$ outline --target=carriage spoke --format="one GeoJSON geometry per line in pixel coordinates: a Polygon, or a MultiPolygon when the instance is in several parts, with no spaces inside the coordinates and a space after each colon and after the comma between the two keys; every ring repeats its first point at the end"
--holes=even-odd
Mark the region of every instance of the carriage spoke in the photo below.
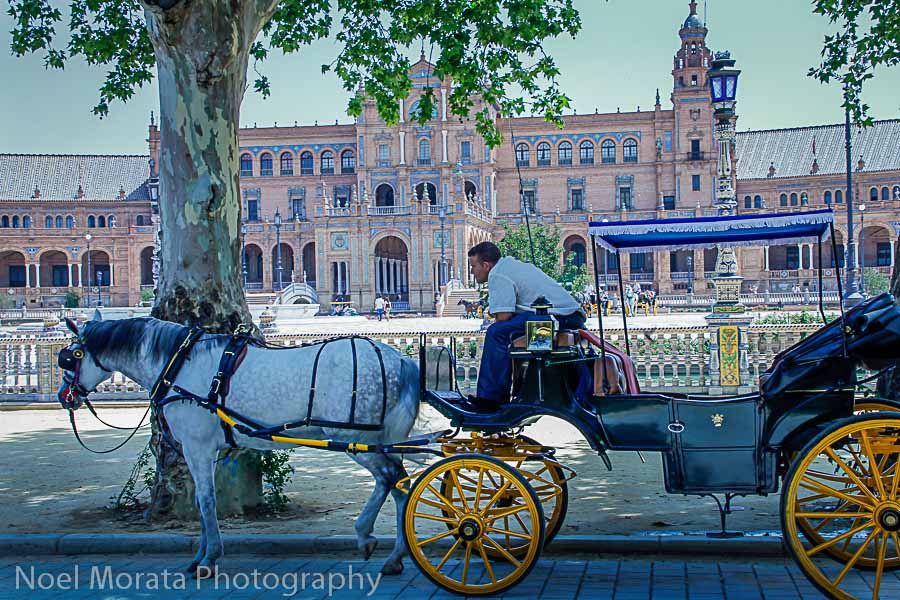
{"type": "Polygon", "coordinates": [[[473,503],[473,508],[476,513],[480,510],[480,503],[481,493],[483,488],[484,468],[480,468],[478,480],[475,492],[473,503]]]}
{"type": "MultiPolygon", "coordinates": [[[[869,488],[859,477],[857,473],[844,463],[831,448],[826,447],[825,451],[847,474],[850,478],[863,493],[876,503],[879,501],[869,488]]],[[[874,469],[875,467],[874,462],[870,462],[870,468],[874,469]]],[[[880,476],[875,476],[876,481],[880,483],[880,476]]],[[[865,436],[863,431],[863,438],[865,441],[865,436]]],[[[883,486],[882,488],[882,498],[883,496],[883,486]]]]}
{"type": "Polygon", "coordinates": [[[487,536],[485,536],[482,538],[492,545],[512,564],[517,568],[522,564],[517,560],[505,549],[498,544],[491,538],[487,536]]]}
{"type": "Polygon", "coordinates": [[[436,571],[440,571],[440,570],[460,545],[463,541],[462,537],[458,537],[455,542],[450,549],[444,556],[435,568],[436,571]]]}
{"type": "Polygon", "coordinates": [[[420,548],[426,545],[439,540],[458,533],[459,529],[457,528],[453,528],[422,541],[417,543],[420,548]]]}
{"type": "MultiPolygon", "coordinates": [[[[853,537],[848,537],[844,542],[841,548],[841,552],[847,553],[850,546],[853,540],[853,537]]],[[[851,525],[851,529],[857,527],[864,519],[860,518],[856,518],[851,525]]]]}
{"type": "Polygon", "coordinates": [[[453,506],[449,506],[443,502],[439,502],[425,498],[420,498],[418,501],[427,506],[438,509],[445,512],[449,510],[449,509],[453,509],[453,512],[459,516],[460,516],[458,512],[453,506]]]}
{"type": "Polygon", "coordinates": [[[434,495],[458,516],[462,516],[462,513],[448,500],[437,490],[429,483],[427,487],[434,495]]]}
{"type": "Polygon", "coordinates": [[[833,581],[832,583],[836,588],[862,555],[878,532],[878,528],[873,530],[853,556],[847,563],[837,577],[833,581]]]}
{"type": "Polygon", "coordinates": [[[874,582],[873,585],[873,600],[878,600],[881,582],[883,576],[884,570],[885,557],[887,549],[887,544],[888,532],[882,532],[882,533],[877,552],[877,562],[874,582]]]}
{"type": "Polygon", "coordinates": [[[508,529],[504,529],[491,527],[488,527],[486,531],[503,534],[508,538],[513,537],[530,540],[533,536],[522,533],[515,532],[508,529]]]}
{"type": "Polygon", "coordinates": [[[467,582],[468,572],[472,554],[472,544],[467,542],[465,552],[463,569],[461,581],[464,586],[467,582]]]}
{"type": "MultiPolygon", "coordinates": [[[[527,526],[518,513],[516,513],[512,515],[514,516],[514,517],[525,532],[529,530],[527,526]]],[[[509,529],[508,522],[508,517],[505,517],[506,527],[508,529],[509,529]]]]}
{"type": "MultiPolygon", "coordinates": [[[[848,504],[844,504],[834,510],[834,514],[843,513],[854,505],[848,504]]],[[[819,532],[827,523],[828,525],[828,520],[823,520],[813,528],[813,532],[819,532]]],[[[854,522],[854,526],[860,521],[856,520],[854,522]]],[[[838,516],[834,518],[839,518],[838,516]]]]}
{"type": "Polygon", "coordinates": [[[892,486],[890,495],[890,499],[894,500],[898,500],[898,484],[900,484],[900,472],[898,472],[898,465],[900,465],[900,453],[897,453],[894,464],[892,467],[893,471],[892,478],[892,486]]]}
{"type": "Polygon", "coordinates": [[[513,481],[509,481],[505,482],[489,500],[485,506],[480,512],[479,515],[483,518],[487,512],[497,501],[509,487],[513,481]]]}
{"type": "Polygon", "coordinates": [[[499,513],[495,513],[489,516],[485,515],[481,515],[486,523],[492,523],[498,519],[504,517],[518,513],[525,510],[528,510],[528,506],[522,505],[517,507],[509,509],[499,513]]]}
{"type": "Polygon", "coordinates": [[[874,525],[874,520],[869,520],[868,522],[860,526],[850,529],[850,530],[806,551],[807,556],[812,556],[848,538],[850,538],[860,532],[874,525]]]}
{"type": "Polygon", "coordinates": [[[828,495],[824,494],[815,494],[806,497],[797,499],[797,504],[801,504],[817,500],[820,500],[829,497],[828,495]]]}
{"type": "Polygon", "coordinates": [[[496,584],[496,580],[497,581],[483,545],[480,540],[474,542],[478,547],[479,552],[482,558],[484,566],[490,578],[492,583],[496,584]]]}
{"type": "Polygon", "coordinates": [[[814,480],[810,479],[805,474],[802,478],[801,485],[814,491],[819,491],[827,495],[837,498],[842,499],[847,502],[861,506],[868,509],[873,509],[872,505],[863,501],[863,497],[855,497],[829,487],[814,480]]]}
{"type": "Polygon", "coordinates": [[[468,513],[469,511],[468,504],[466,500],[465,494],[459,481],[456,470],[451,470],[450,475],[452,479],[454,484],[458,491],[460,496],[460,501],[462,504],[464,512],[468,513]]]}
{"type": "Polygon", "coordinates": [[[861,430],[860,434],[863,442],[863,446],[869,458],[869,463],[875,483],[881,499],[885,499],[886,493],[883,480],[882,479],[876,458],[872,451],[870,442],[865,430],[861,430]]]}
{"type": "Polygon", "coordinates": [[[897,554],[897,558],[900,558],[900,537],[897,532],[890,532],[892,542],[893,540],[895,553],[897,554]]]}
{"type": "Polygon", "coordinates": [[[826,473],[810,469],[811,470],[806,471],[806,475],[817,479],[818,480],[847,485],[851,485],[852,481],[849,477],[833,474],[826,473]]]}
{"type": "Polygon", "coordinates": [[[441,516],[434,515],[423,513],[416,512],[414,515],[417,518],[442,522],[446,523],[455,524],[458,522],[458,519],[441,516]]]}
{"type": "Polygon", "coordinates": [[[848,518],[855,517],[860,518],[871,517],[872,513],[867,512],[863,513],[860,512],[856,513],[842,513],[821,511],[823,512],[813,512],[797,513],[794,515],[798,518],[815,519],[829,519],[848,518]]]}

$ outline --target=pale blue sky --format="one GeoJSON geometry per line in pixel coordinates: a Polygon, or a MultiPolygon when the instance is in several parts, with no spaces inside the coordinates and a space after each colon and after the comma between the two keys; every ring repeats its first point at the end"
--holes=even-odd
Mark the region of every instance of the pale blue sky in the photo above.
{"type": "MultiPolygon", "coordinates": [[[[838,86],[823,86],[805,75],[809,67],[817,63],[823,36],[830,25],[812,12],[809,0],[708,0],[708,43],[713,50],[729,49],[743,71],[738,103],[739,130],[799,126],[843,121],[838,86]]],[[[150,112],[158,107],[156,84],[145,86],[126,104],[112,104],[110,116],[102,121],[90,113],[104,71],[73,62],[65,71],[45,71],[39,56],[16,59],[8,52],[11,20],[4,12],[0,18],[0,69],[5,85],[0,100],[0,152],[31,153],[147,153],[146,130],[150,112]]],[[[602,111],[652,109],[656,87],[660,88],[665,109],[672,84],[672,57],[678,45],[677,30],[689,12],[687,0],[576,0],[585,27],[577,39],[563,38],[548,44],[562,71],[561,83],[579,113],[602,111]]],[[[337,51],[331,42],[318,42],[299,55],[275,55],[262,67],[272,80],[273,94],[267,101],[250,91],[243,102],[242,125],[318,123],[350,122],[345,113],[347,96],[334,74],[321,75],[320,64],[331,61],[337,51]]],[[[900,118],[900,69],[882,71],[868,87],[865,98],[876,118],[900,118]]]]}

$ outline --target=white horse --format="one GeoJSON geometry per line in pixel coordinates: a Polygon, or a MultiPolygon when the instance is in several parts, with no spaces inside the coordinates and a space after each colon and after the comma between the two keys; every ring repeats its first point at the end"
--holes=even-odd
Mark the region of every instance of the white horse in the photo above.
{"type": "MultiPolygon", "coordinates": [[[[327,343],[287,349],[270,349],[249,345],[243,362],[232,377],[226,406],[257,423],[270,426],[300,421],[307,417],[311,385],[316,387],[311,418],[330,423],[348,423],[355,392],[355,423],[380,423],[384,399],[382,371],[387,378],[383,428],[365,431],[334,427],[305,427],[286,430],[280,435],[368,444],[389,444],[407,440],[420,407],[418,365],[387,345],[356,339],[357,385],[353,391],[350,339],[340,339],[327,343]],[[321,348],[316,377],[313,385],[313,362],[321,348]]],[[[85,397],[117,370],[149,390],[175,351],[186,330],[183,326],[146,317],[101,322],[98,315],[79,329],[69,318],[65,322],[79,340],[63,351],[80,356],[78,368],[66,369],[58,395],[66,408],[79,408],[85,397]]],[[[218,452],[229,447],[217,416],[191,401],[176,401],[163,405],[163,414],[174,438],[179,442],[196,487],[195,500],[200,513],[201,531],[199,550],[186,571],[202,578],[212,575],[216,561],[224,555],[217,517],[214,475],[218,452]]],[[[407,475],[400,456],[382,453],[354,453],[351,458],[371,472],[377,484],[355,523],[358,547],[367,559],[378,544],[372,534],[374,522],[389,493],[393,496],[397,510],[397,533],[393,549],[382,568],[382,574],[399,574],[406,548],[400,536],[405,496],[394,485],[407,475]]],[[[205,399],[230,336],[204,333],[193,347],[173,384],[205,399]]],[[[238,446],[266,450],[286,447],[281,444],[233,432],[238,446]]],[[[432,381],[449,382],[449,368],[439,360],[428,369],[432,381]]]]}

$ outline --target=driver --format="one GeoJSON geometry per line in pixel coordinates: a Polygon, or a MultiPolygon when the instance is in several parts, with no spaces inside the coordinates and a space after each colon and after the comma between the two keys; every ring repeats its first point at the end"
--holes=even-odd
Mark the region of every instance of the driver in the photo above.
{"type": "Polygon", "coordinates": [[[470,400],[480,408],[491,408],[509,400],[511,381],[511,365],[507,350],[512,339],[524,334],[527,318],[533,311],[530,306],[539,296],[543,296],[554,306],[549,312],[557,319],[560,329],[579,329],[584,327],[586,318],[583,308],[569,293],[550,277],[534,265],[520,261],[510,256],[502,257],[499,248],[493,242],[481,242],[468,251],[468,262],[477,283],[487,283],[489,292],[488,299],[489,309],[496,320],[486,331],[477,388],[477,397],[470,400]]]}

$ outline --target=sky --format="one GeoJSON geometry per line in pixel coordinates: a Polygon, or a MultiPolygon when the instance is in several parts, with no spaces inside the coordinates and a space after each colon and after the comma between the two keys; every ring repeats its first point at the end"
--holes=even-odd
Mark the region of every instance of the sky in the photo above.
{"type": "MultiPolygon", "coordinates": [[[[823,37],[831,28],[826,20],[812,13],[810,0],[708,0],[706,10],[709,32],[707,43],[714,50],[730,50],[742,72],[738,97],[738,130],[777,128],[843,122],[838,84],[822,85],[805,74],[819,60],[823,37]]],[[[159,110],[156,82],[143,86],[126,104],[114,103],[107,118],[101,119],[91,114],[105,71],[76,61],[68,64],[64,71],[45,70],[41,56],[14,57],[9,51],[11,19],[3,10],[0,21],[0,72],[5,83],[0,99],[0,153],[147,154],[147,128],[151,111],[159,110]]],[[[672,58],[679,44],[677,31],[689,12],[687,0],[575,0],[583,21],[583,31],[574,39],[565,36],[546,44],[562,72],[560,83],[578,113],[641,109],[652,110],[656,88],[660,89],[664,109],[670,107],[672,58]]],[[[321,74],[321,64],[332,61],[338,51],[332,40],[322,40],[298,54],[286,56],[274,53],[260,69],[271,78],[272,96],[266,100],[249,90],[242,104],[241,121],[243,126],[301,124],[351,122],[345,111],[348,97],[335,74],[321,74]]],[[[900,68],[879,71],[874,81],[868,84],[864,96],[874,118],[899,118],[900,110],[900,68]]],[[[698,11],[703,18],[705,4],[700,0],[698,11]]]]}

